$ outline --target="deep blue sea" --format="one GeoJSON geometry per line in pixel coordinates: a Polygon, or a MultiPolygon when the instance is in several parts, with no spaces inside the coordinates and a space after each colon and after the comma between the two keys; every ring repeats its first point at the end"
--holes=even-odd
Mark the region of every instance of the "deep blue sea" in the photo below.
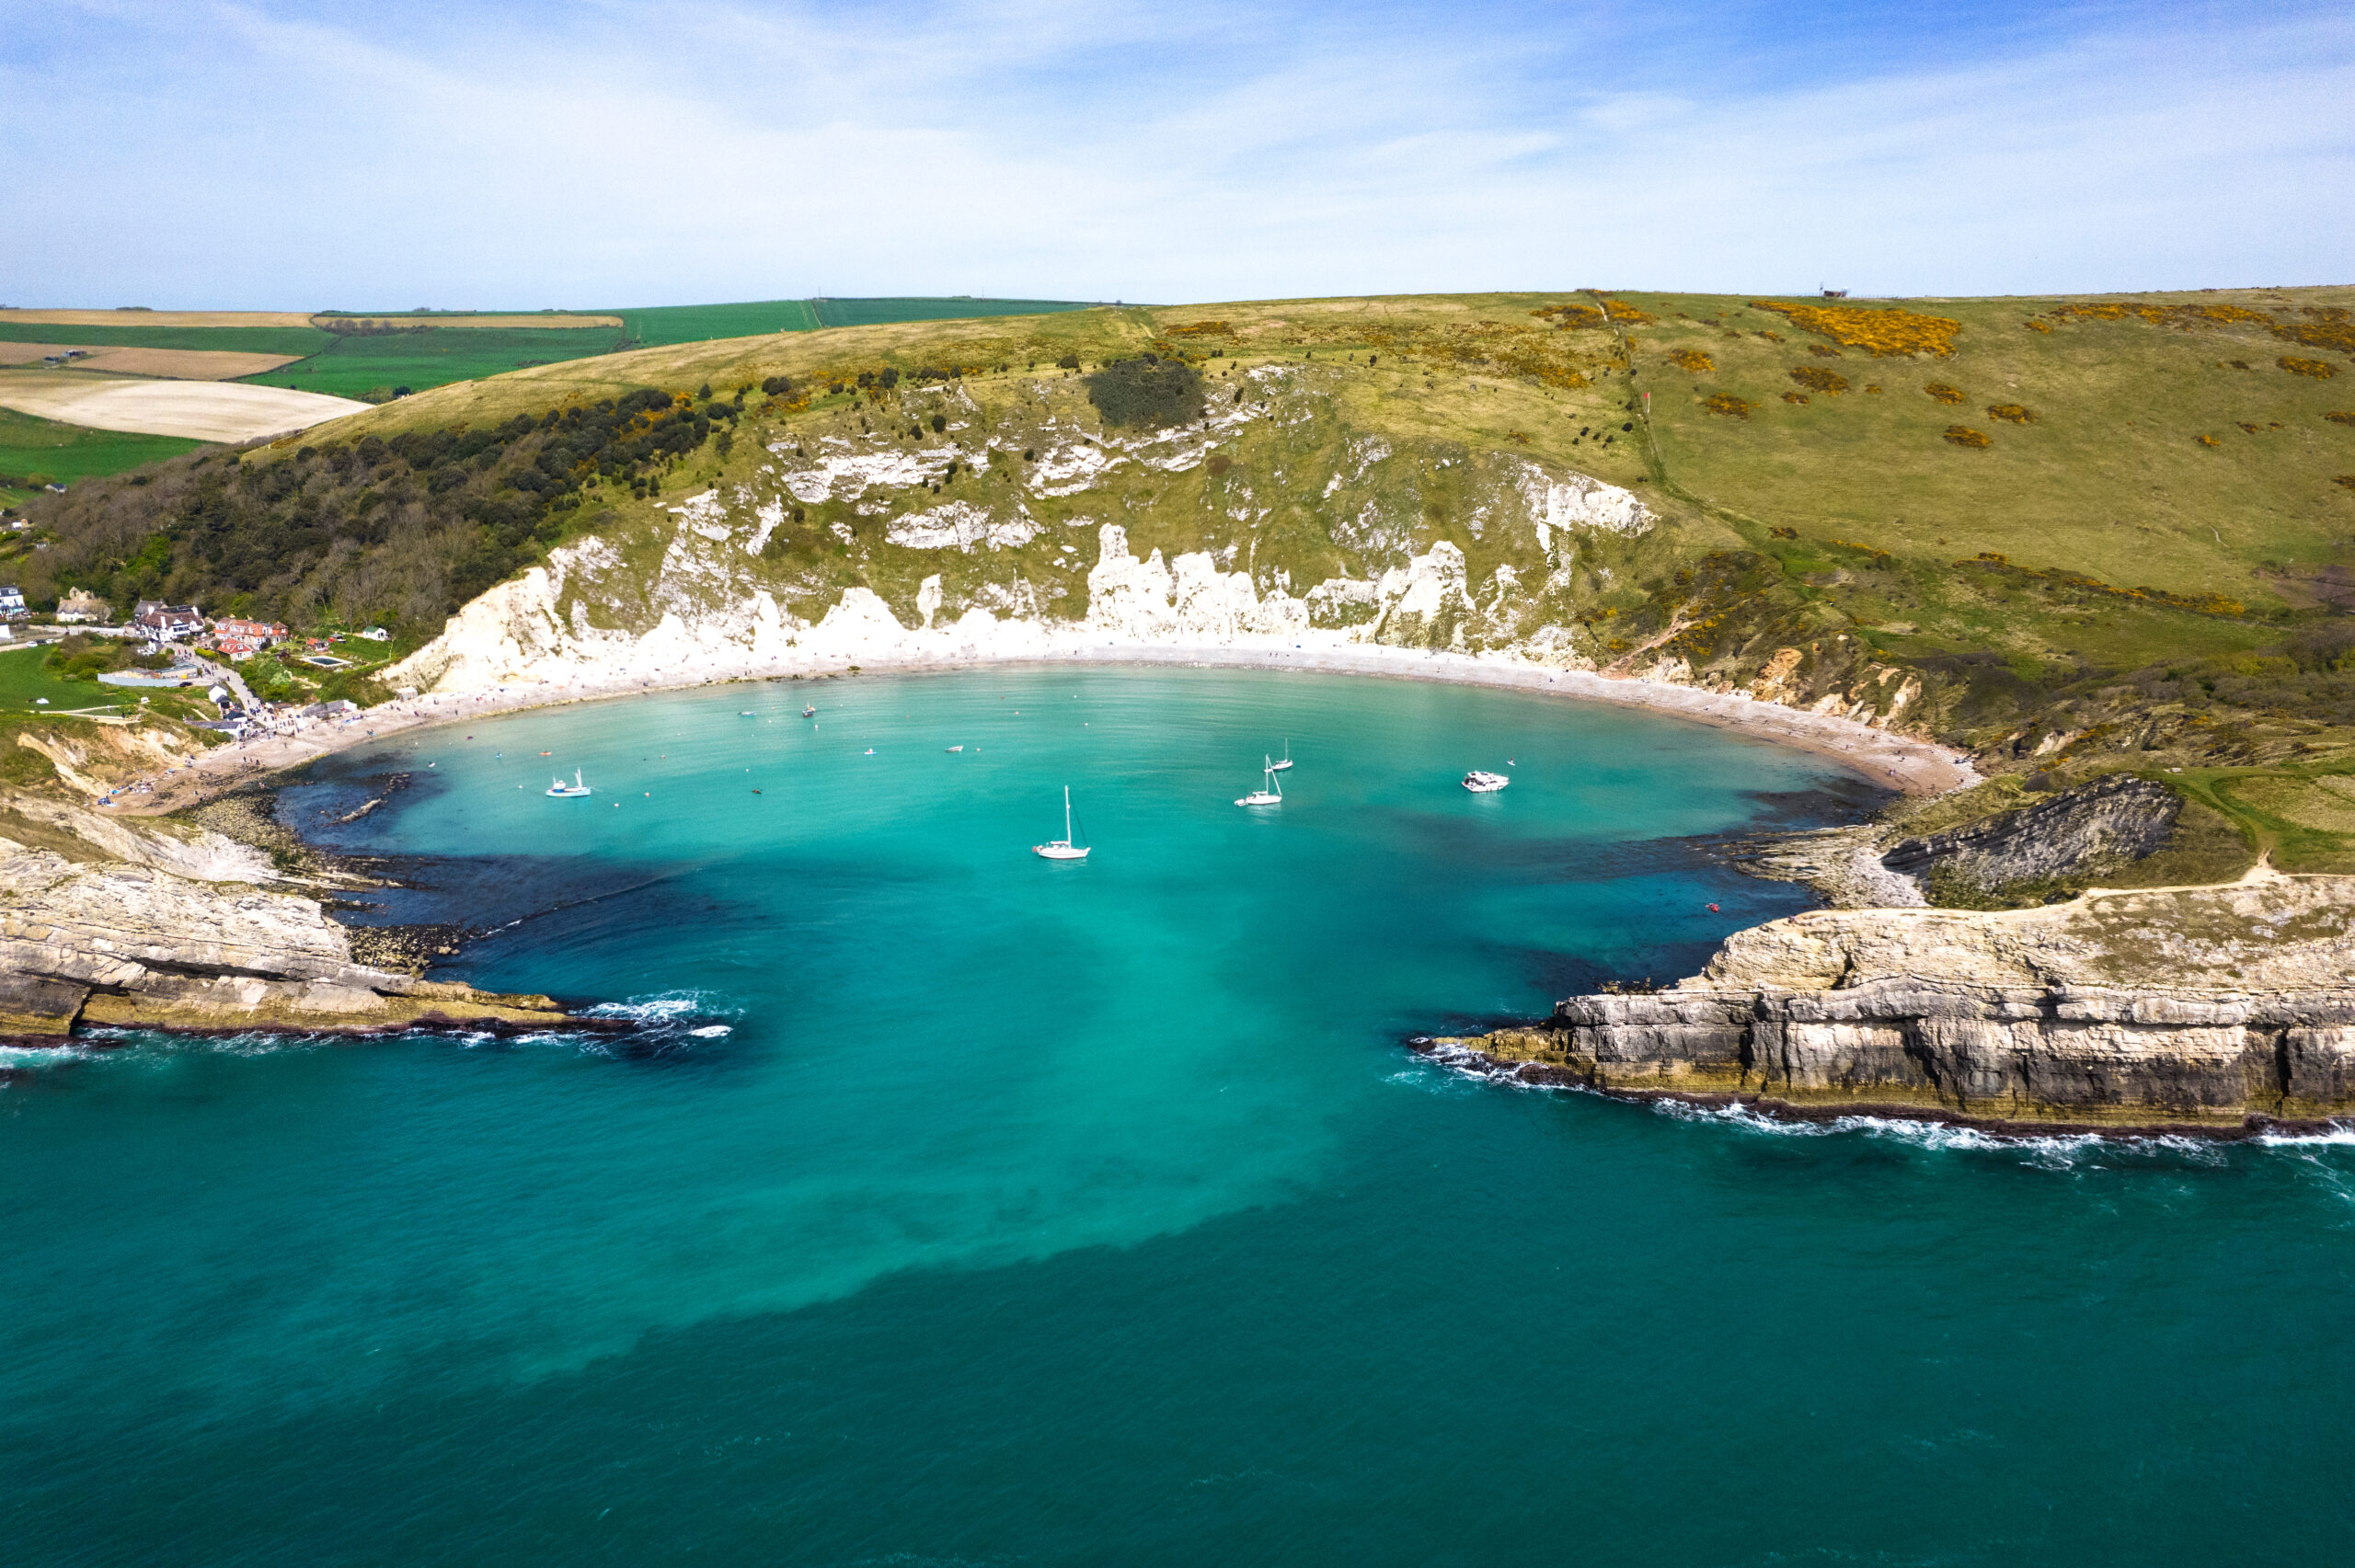
{"type": "Polygon", "coordinates": [[[486,720],[336,757],[281,799],[293,826],[408,868],[360,919],[460,921],[485,930],[448,972],[486,987],[547,991],[635,1021],[625,1036],[320,1042],[118,1037],[64,1053],[11,1053],[0,1101],[0,1564],[2153,1564],[2336,1561],[2355,1536],[2355,1147],[1990,1139],[1884,1125],[1796,1129],[1470,1081],[1414,1056],[1407,1036],[1534,1013],[1597,979],[1687,974],[1728,930],[1803,907],[1802,891],[1727,870],[1723,838],[1855,815],[1876,797],[1824,762],[1671,719],[1511,693],[1304,675],[1091,670],[767,683],[486,720]],[[1060,830],[1066,784],[1094,857],[1057,866],[1028,852],[1060,830]],[[1233,807],[1289,743],[1281,808],[1233,807]],[[1499,795],[1457,787],[1473,766],[1512,775],[1499,795]],[[578,767],[594,796],[545,796],[578,767]]]}

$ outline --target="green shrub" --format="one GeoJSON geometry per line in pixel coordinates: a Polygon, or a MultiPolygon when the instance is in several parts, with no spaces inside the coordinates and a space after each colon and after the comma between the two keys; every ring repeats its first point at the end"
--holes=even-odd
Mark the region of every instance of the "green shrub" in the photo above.
{"type": "Polygon", "coordinates": [[[1200,419],[1206,400],[1200,374],[1190,365],[1149,355],[1113,362],[1085,379],[1089,397],[1109,428],[1163,429],[1200,419]]]}

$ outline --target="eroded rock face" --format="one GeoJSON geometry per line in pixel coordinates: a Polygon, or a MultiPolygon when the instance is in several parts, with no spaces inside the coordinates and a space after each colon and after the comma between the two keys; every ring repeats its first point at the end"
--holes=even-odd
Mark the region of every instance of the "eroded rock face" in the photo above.
{"type": "Polygon", "coordinates": [[[2144,858],[2164,846],[2182,810],[2181,797],[2156,782],[2130,775],[2113,775],[2038,804],[1947,832],[1900,841],[1881,859],[1888,870],[1918,878],[1940,870],[1992,893],[2012,884],[2039,882],[2144,858]]]}
{"type": "Polygon", "coordinates": [[[315,899],[259,885],[274,878],[266,860],[213,834],[187,843],[83,812],[41,807],[44,825],[75,834],[93,853],[85,859],[0,838],[0,1036],[36,1043],[61,1040],[80,1022],[195,1030],[387,1028],[439,1018],[499,1025],[554,1023],[564,1016],[547,998],[495,996],[354,963],[348,937],[315,899]],[[191,871],[235,880],[197,880],[191,871]]]}
{"type": "Polygon", "coordinates": [[[2250,1117],[2316,1118],[2355,1111],[2355,879],[2256,875],[2236,885],[2180,892],[2099,894],[2062,906],[1994,913],[1929,910],[1820,910],[1736,933],[1700,976],[1655,995],[1584,995],[1561,1001],[1547,1026],[1442,1043],[1543,1077],[1617,1092],[1753,1095],[1798,1105],[1926,1111],[1967,1120],[2237,1128],[2250,1117]]]}

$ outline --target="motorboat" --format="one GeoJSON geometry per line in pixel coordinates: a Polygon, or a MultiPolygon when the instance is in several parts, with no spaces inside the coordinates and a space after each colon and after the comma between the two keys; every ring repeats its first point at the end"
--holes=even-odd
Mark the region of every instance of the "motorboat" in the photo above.
{"type": "Polygon", "coordinates": [[[1474,793],[1494,793],[1505,789],[1511,781],[1505,775],[1494,773],[1475,770],[1466,773],[1462,782],[1464,788],[1474,793]]]}
{"type": "Polygon", "coordinates": [[[569,786],[559,777],[554,780],[551,785],[545,793],[548,796],[564,798],[591,795],[594,791],[582,782],[580,772],[576,769],[576,778],[569,786]]]}
{"type": "Polygon", "coordinates": [[[1284,755],[1269,765],[1270,771],[1279,773],[1291,770],[1294,764],[1289,756],[1289,744],[1288,737],[1285,745],[1284,755]]]}
{"type": "Polygon", "coordinates": [[[1064,837],[1034,846],[1033,854],[1052,861],[1084,861],[1090,853],[1090,846],[1075,846],[1073,841],[1072,809],[1068,786],[1064,789],[1066,822],[1064,837]]]}
{"type": "Polygon", "coordinates": [[[1263,758],[1263,787],[1236,799],[1235,804],[1239,807],[1269,807],[1281,805],[1282,799],[1280,785],[1275,776],[1276,767],[1272,760],[1263,758]]]}
{"type": "Polygon", "coordinates": [[[948,747],[944,750],[949,753],[960,753],[964,750],[964,747],[960,744],[948,747]]]}
{"type": "Polygon", "coordinates": [[[810,705],[803,708],[801,716],[806,718],[812,717],[816,715],[817,711],[813,705],[810,705]]]}

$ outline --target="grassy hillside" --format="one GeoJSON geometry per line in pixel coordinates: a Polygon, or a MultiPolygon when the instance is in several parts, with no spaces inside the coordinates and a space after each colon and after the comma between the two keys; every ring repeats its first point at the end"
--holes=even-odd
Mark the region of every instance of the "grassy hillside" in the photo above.
{"type": "MultiPolygon", "coordinates": [[[[1660,669],[1884,713],[1909,690],[1908,722],[2023,773],[2167,767],[2250,837],[2296,859],[2342,853],[2328,777],[2355,749],[2355,289],[2226,292],[2129,299],[1862,302],[1587,292],[1293,301],[882,324],[658,345],[438,387],[311,437],[157,481],[43,504],[57,545],[23,567],[36,590],[69,578],[307,616],[394,616],[419,637],[453,604],[566,541],[595,532],[639,566],[639,589],[582,610],[598,625],[647,625],[688,589],[659,580],[680,497],[707,488],[787,516],[747,573],[793,612],[814,617],[849,585],[869,586],[912,623],[923,578],[941,578],[942,610],[1084,614],[1097,523],[1121,521],[1138,555],[1203,550],[1269,589],[1369,581],[1447,541],[1462,551],[1476,614],[1380,633],[1384,638],[1548,648],[1632,671],[1660,669]],[[1144,355],[1199,377],[1206,397],[1191,458],[1109,425],[1090,378],[1144,355]],[[1583,474],[1635,492],[1657,519],[1648,532],[1531,528],[1530,484],[1583,474]],[[933,464],[912,490],[795,500],[780,474],[852,451],[933,464]],[[910,544],[955,501],[1005,532],[986,548],[910,544]]],[[[1328,594],[1319,624],[1350,624],[1350,607],[1328,594]]]]}
{"type": "Polygon", "coordinates": [[[51,482],[69,485],[88,478],[110,475],[195,451],[201,443],[188,440],[91,429],[0,409],[0,504],[19,505],[31,499],[41,485],[51,482]]]}

